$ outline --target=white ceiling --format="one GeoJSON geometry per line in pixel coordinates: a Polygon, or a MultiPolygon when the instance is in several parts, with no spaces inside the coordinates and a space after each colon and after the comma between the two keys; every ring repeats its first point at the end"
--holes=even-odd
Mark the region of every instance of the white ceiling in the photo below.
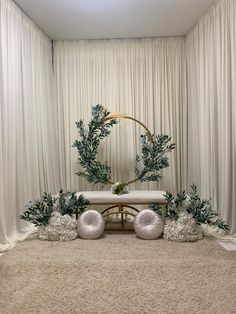
{"type": "Polygon", "coordinates": [[[157,37],[166,36],[178,36],[185,35],[199,18],[215,0],[14,0],[35,22],[50,38],[55,40],[88,39],[123,38],[157,37]]]}

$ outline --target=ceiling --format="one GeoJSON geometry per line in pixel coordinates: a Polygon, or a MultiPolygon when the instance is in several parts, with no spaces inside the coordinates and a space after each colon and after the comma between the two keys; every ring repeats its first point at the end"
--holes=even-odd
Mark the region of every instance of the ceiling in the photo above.
{"type": "Polygon", "coordinates": [[[161,37],[166,36],[178,36],[185,35],[199,18],[215,0],[14,0],[50,38],[56,40],[93,39],[122,38],[161,37]]]}

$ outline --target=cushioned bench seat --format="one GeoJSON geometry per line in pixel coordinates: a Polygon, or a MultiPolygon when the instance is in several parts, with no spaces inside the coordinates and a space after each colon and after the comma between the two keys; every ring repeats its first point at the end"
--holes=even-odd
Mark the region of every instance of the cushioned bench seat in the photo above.
{"type": "Polygon", "coordinates": [[[164,196],[165,192],[163,191],[145,191],[139,190],[141,191],[130,191],[130,192],[126,194],[118,195],[113,194],[109,191],[82,191],[77,193],[77,197],[81,194],[83,194],[85,198],[89,200],[91,205],[96,205],[103,204],[101,205],[110,204],[121,204],[119,205],[126,204],[141,204],[139,205],[148,204],[153,204],[151,203],[162,204],[164,205],[168,203],[167,202],[164,196]]]}
{"type": "Polygon", "coordinates": [[[106,220],[106,229],[117,229],[117,225],[121,224],[120,228],[117,230],[124,229],[128,230],[133,229],[133,222],[130,226],[130,222],[126,220],[129,215],[135,217],[139,211],[134,205],[143,205],[154,204],[167,205],[168,203],[164,197],[165,191],[145,191],[141,190],[139,191],[131,191],[127,194],[117,195],[113,194],[109,191],[82,191],[77,193],[77,196],[83,194],[85,198],[89,200],[91,205],[105,205],[101,213],[105,219],[110,216],[115,217],[116,222],[115,225],[110,220],[106,220]],[[116,207],[119,210],[114,211],[116,207]]]}

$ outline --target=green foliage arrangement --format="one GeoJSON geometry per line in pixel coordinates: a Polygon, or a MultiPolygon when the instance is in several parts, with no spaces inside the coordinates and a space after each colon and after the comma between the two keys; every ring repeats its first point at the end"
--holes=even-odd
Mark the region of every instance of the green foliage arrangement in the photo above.
{"type": "Polygon", "coordinates": [[[141,156],[137,155],[136,158],[136,165],[135,170],[136,178],[142,182],[145,181],[159,181],[161,178],[160,171],[169,166],[168,156],[167,158],[166,154],[175,148],[175,144],[170,143],[172,137],[165,135],[151,135],[147,133],[145,135],[141,135],[141,139],[142,151],[141,156]],[[142,163],[141,168],[142,168],[140,171],[140,163],[142,163]]]}
{"type": "Polygon", "coordinates": [[[79,195],[79,197],[76,196],[76,192],[71,192],[63,193],[63,191],[62,189],[59,193],[58,202],[58,206],[57,208],[61,215],[65,215],[68,214],[69,216],[81,214],[85,211],[86,207],[89,205],[89,201],[82,195],[79,195]]]}
{"type": "Polygon", "coordinates": [[[56,200],[50,193],[48,194],[44,192],[40,200],[31,201],[26,205],[26,209],[22,215],[20,215],[20,218],[24,220],[28,221],[32,223],[36,226],[45,225],[47,225],[51,216],[53,209],[54,204],[56,200]]]}
{"type": "Polygon", "coordinates": [[[175,196],[168,192],[166,193],[165,197],[168,202],[168,206],[162,206],[154,204],[150,204],[149,208],[155,211],[159,214],[163,216],[172,220],[178,220],[180,212],[185,211],[192,216],[195,220],[197,224],[206,224],[217,227],[220,229],[225,230],[229,229],[228,225],[220,218],[218,214],[212,209],[210,200],[201,199],[197,192],[197,186],[194,184],[192,184],[190,193],[188,194],[184,191],[182,191],[175,196]]]}
{"type": "Polygon", "coordinates": [[[31,201],[26,205],[26,209],[22,215],[20,215],[20,219],[28,221],[32,223],[36,226],[47,225],[53,211],[56,210],[62,215],[68,215],[72,216],[74,214],[78,215],[82,213],[85,209],[88,204],[89,206],[89,201],[81,195],[77,198],[75,192],[71,192],[63,193],[62,189],[57,197],[53,196],[49,193],[44,192],[40,200],[31,201]]]}
{"type": "Polygon", "coordinates": [[[84,177],[88,182],[96,184],[99,183],[105,185],[109,183],[112,184],[111,179],[111,169],[107,162],[103,163],[96,160],[98,150],[101,140],[105,138],[109,135],[114,124],[118,122],[115,120],[105,121],[105,118],[111,113],[102,106],[103,105],[97,105],[92,107],[92,118],[86,129],[83,120],[76,122],[76,125],[79,131],[80,140],[75,140],[72,147],[76,147],[79,155],[78,160],[79,164],[83,167],[84,171],[78,172],[77,175],[84,177]]]}
{"type": "MultiPolygon", "coordinates": [[[[77,173],[77,175],[84,177],[87,181],[95,184],[100,183],[104,185],[109,184],[115,184],[111,179],[111,169],[107,162],[103,163],[96,160],[96,158],[101,140],[109,135],[113,126],[117,123],[116,119],[107,119],[110,113],[103,106],[98,104],[99,105],[92,106],[92,118],[87,127],[83,124],[85,123],[81,120],[75,123],[79,131],[80,139],[74,141],[73,146],[77,148],[78,154],[78,161],[84,170],[77,173]]],[[[133,180],[126,182],[122,181],[118,182],[119,186],[123,185],[123,190],[126,191],[126,187],[131,183],[138,181],[159,181],[161,177],[160,172],[163,169],[169,166],[168,158],[166,154],[175,148],[175,144],[170,144],[171,137],[164,135],[159,135],[157,136],[147,131],[145,135],[141,135],[141,155],[136,155],[135,177],[133,180]]],[[[115,185],[113,186],[112,191],[117,190],[115,185]]],[[[133,120],[137,121],[139,120],[133,119],[133,120]]],[[[118,191],[120,194],[120,189],[118,191]]]]}
{"type": "Polygon", "coordinates": [[[192,187],[191,185],[192,190],[190,193],[190,203],[187,209],[188,213],[192,214],[193,217],[198,224],[203,223],[216,226],[221,229],[225,230],[229,229],[228,225],[222,220],[216,212],[212,210],[211,205],[211,201],[209,200],[201,200],[198,194],[197,193],[197,186],[193,184],[192,187]]]}

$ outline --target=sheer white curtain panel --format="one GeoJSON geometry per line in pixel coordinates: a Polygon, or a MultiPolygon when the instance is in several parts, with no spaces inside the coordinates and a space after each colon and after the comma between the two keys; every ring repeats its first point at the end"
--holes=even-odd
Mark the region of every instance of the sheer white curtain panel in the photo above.
{"type": "Polygon", "coordinates": [[[58,164],[58,149],[56,135],[56,115],[55,104],[53,100],[52,63],[51,42],[19,8],[11,0],[0,0],[0,7],[0,126],[0,245],[0,251],[10,248],[19,240],[23,239],[32,231],[32,226],[19,220],[19,215],[24,211],[24,206],[28,201],[39,197],[43,191],[57,192],[59,181],[57,168],[58,164]]]}
{"type": "MultiPolygon", "coordinates": [[[[92,104],[101,103],[110,111],[126,113],[142,121],[150,128],[151,132],[169,134],[178,147],[170,154],[170,167],[163,171],[163,178],[158,187],[157,183],[137,183],[130,187],[134,189],[155,189],[160,188],[174,192],[180,188],[181,180],[181,162],[183,122],[182,112],[185,101],[184,38],[162,38],[158,39],[140,39],[76,41],[54,41],[54,66],[58,108],[58,129],[60,157],[60,177],[63,187],[70,190],[79,190],[100,188],[88,184],[82,178],[75,175],[78,170],[76,149],[71,147],[72,143],[78,136],[75,122],[82,118],[88,123],[92,104]]],[[[145,131],[130,121],[121,120],[119,125],[115,126],[110,137],[102,143],[99,153],[99,159],[108,161],[112,168],[112,180],[126,180],[134,176],[135,157],[140,147],[140,135],[145,131]]]]}
{"type": "Polygon", "coordinates": [[[235,123],[236,119],[236,9],[236,0],[222,0],[216,2],[205,15],[199,21],[189,33],[186,38],[188,97],[187,118],[188,124],[184,142],[187,148],[187,154],[183,155],[185,167],[182,168],[184,172],[183,176],[186,188],[190,186],[191,182],[197,183],[200,188],[201,195],[208,198],[211,197],[215,208],[229,224],[231,229],[231,234],[236,234],[236,127],[235,123]]]}

